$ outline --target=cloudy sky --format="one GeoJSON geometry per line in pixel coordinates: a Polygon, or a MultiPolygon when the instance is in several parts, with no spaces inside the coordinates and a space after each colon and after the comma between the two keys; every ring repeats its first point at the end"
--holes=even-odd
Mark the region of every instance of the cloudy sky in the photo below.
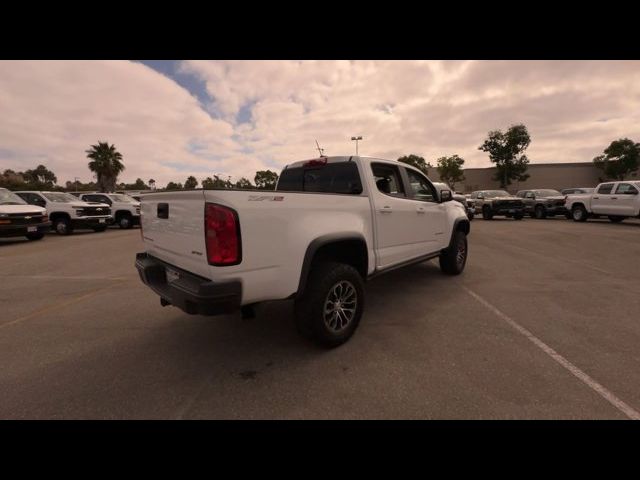
{"type": "Polygon", "coordinates": [[[99,140],[114,143],[123,156],[126,168],[120,181],[155,178],[159,186],[194,175],[199,179],[215,174],[252,178],[257,169],[279,169],[287,163],[316,156],[316,138],[329,156],[355,153],[351,135],[362,135],[360,154],[393,159],[413,152],[434,163],[438,157],[455,153],[466,159],[466,167],[490,166],[487,155],[477,149],[490,129],[504,129],[517,122],[528,126],[533,141],[527,153],[532,163],[589,161],[613,140],[625,136],[640,142],[640,61],[155,61],[0,61],[0,169],[24,170],[43,163],[56,173],[60,184],[77,176],[83,181],[91,180],[84,151],[99,140]]]}

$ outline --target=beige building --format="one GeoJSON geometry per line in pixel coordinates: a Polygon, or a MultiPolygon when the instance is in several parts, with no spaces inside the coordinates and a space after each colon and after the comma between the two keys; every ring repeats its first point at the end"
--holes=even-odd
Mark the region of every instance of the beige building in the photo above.
{"type": "MultiPolygon", "coordinates": [[[[513,182],[507,189],[511,194],[523,189],[546,188],[559,190],[572,187],[594,187],[600,182],[603,175],[602,171],[596,168],[592,162],[577,162],[575,163],[547,163],[529,164],[527,172],[530,176],[525,182],[513,182]]],[[[496,172],[496,167],[472,168],[464,169],[465,181],[456,183],[455,190],[462,193],[469,193],[476,190],[491,189],[500,189],[500,182],[492,179],[496,172]]],[[[429,169],[429,178],[435,181],[439,181],[439,176],[436,167],[429,169]]],[[[629,178],[639,178],[637,172],[631,174],[629,178]]]]}

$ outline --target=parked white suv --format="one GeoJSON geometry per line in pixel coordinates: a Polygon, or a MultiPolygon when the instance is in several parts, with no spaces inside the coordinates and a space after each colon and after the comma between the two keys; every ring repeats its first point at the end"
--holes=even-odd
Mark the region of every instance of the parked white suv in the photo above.
{"type": "Polygon", "coordinates": [[[46,209],[38,206],[29,205],[22,198],[10,191],[4,188],[0,188],[0,237],[4,238],[9,237],[20,237],[24,236],[30,240],[39,240],[43,238],[45,233],[51,228],[46,209]]]}
{"type": "Polygon", "coordinates": [[[282,171],[275,191],[245,190],[194,190],[144,194],[142,201],[142,233],[145,251],[136,255],[136,265],[142,281],[158,294],[162,305],[174,305],[188,313],[211,315],[241,309],[244,316],[253,316],[252,306],[263,301],[294,298],[296,323],[300,333],[325,346],[336,346],[348,340],[357,327],[364,310],[364,280],[398,268],[438,257],[442,272],[453,275],[460,274],[465,267],[470,223],[462,206],[453,200],[451,190],[438,191],[420,170],[399,162],[365,157],[347,156],[315,159],[293,163],[282,171]]]}
{"type": "Polygon", "coordinates": [[[612,222],[617,223],[622,221],[626,218],[633,217],[640,217],[640,181],[615,181],[602,183],[598,185],[593,193],[587,194],[575,194],[567,196],[566,207],[571,213],[573,220],[580,222],[585,221],[591,216],[602,215],[607,216],[612,222]]]}
{"type": "Polygon", "coordinates": [[[82,200],[91,203],[101,203],[110,205],[112,215],[116,224],[123,229],[128,229],[140,224],[140,202],[125,194],[111,193],[99,193],[71,192],[71,194],[76,196],[82,200]]]}
{"type": "Polygon", "coordinates": [[[91,204],[84,202],[73,196],[63,192],[33,191],[18,191],[14,192],[29,204],[46,208],[54,230],[59,234],[66,235],[73,233],[74,229],[79,228],[92,229],[97,232],[103,232],[113,220],[110,214],[110,207],[105,204],[91,204]]]}

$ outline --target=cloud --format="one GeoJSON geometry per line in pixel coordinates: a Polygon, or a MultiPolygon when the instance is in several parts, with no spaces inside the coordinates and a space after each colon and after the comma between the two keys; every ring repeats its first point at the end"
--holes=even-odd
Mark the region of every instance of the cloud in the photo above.
{"type": "Polygon", "coordinates": [[[181,61],[177,66],[182,84],[140,63],[124,61],[54,61],[2,62],[0,71],[0,169],[24,170],[42,162],[54,170],[61,182],[77,176],[89,181],[84,150],[99,140],[113,142],[124,155],[126,169],[120,180],[132,182],[135,178],[182,181],[192,172],[199,179],[215,173],[252,178],[256,169],[279,169],[288,162],[316,156],[316,138],[329,156],[353,153],[352,135],[363,135],[359,153],[391,159],[414,152],[433,162],[440,156],[456,153],[467,160],[467,166],[490,166],[487,155],[477,150],[489,130],[504,129],[515,123],[525,122],[533,138],[527,153],[532,162],[589,161],[613,140],[621,137],[640,138],[640,61],[181,61]],[[185,77],[203,88],[194,95],[183,87],[185,77]]]}

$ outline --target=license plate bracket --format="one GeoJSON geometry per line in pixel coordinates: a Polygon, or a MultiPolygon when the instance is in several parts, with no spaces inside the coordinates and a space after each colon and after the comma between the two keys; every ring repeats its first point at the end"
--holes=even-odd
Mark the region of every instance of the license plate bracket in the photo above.
{"type": "Polygon", "coordinates": [[[36,226],[29,226],[28,225],[27,230],[28,233],[37,232],[37,230],[38,230],[36,226]]]}
{"type": "Polygon", "coordinates": [[[176,281],[181,278],[181,277],[180,273],[170,268],[166,267],[165,270],[165,274],[167,283],[175,282],[176,281]]]}

